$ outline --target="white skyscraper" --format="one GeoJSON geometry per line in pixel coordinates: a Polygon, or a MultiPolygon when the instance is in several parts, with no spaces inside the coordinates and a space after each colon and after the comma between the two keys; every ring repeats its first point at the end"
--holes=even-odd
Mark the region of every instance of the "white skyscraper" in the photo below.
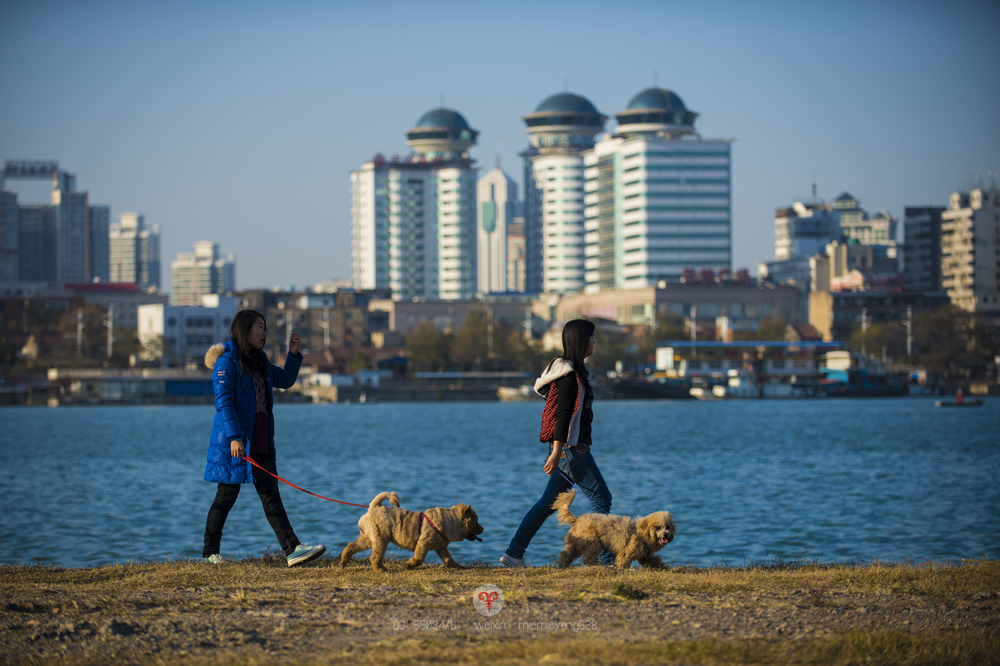
{"type": "Polygon", "coordinates": [[[477,184],[478,216],[477,232],[478,258],[478,291],[482,293],[498,293],[514,290],[507,283],[508,262],[507,253],[508,228],[512,223],[517,195],[517,184],[499,167],[499,158],[497,166],[481,178],[477,184]]]}
{"type": "Polygon", "coordinates": [[[570,93],[560,93],[545,99],[534,112],[524,117],[530,139],[530,148],[523,153],[525,186],[524,205],[526,256],[526,286],[528,292],[575,292],[583,289],[585,281],[584,250],[584,168],[582,152],[593,147],[595,135],[602,131],[606,119],[586,97],[570,93]]]}
{"type": "Polygon", "coordinates": [[[218,244],[211,241],[201,241],[194,243],[194,253],[178,253],[176,260],[172,262],[172,292],[171,301],[173,305],[201,305],[203,296],[210,294],[224,294],[235,290],[235,255],[231,253],[224,255],[220,253],[218,244]]]}
{"type": "Polygon", "coordinates": [[[682,100],[670,90],[652,87],[637,94],[625,110],[615,115],[618,122],[615,135],[607,135],[585,154],[586,174],[586,280],[588,292],[654,285],[661,281],[678,282],[685,269],[731,270],[730,140],[704,140],[693,131],[697,113],[687,110],[682,100]]]}
{"type": "Polygon", "coordinates": [[[439,107],[424,114],[415,127],[407,132],[407,143],[417,154],[387,160],[380,154],[351,173],[352,195],[352,257],[354,286],[359,289],[390,288],[394,300],[417,298],[456,300],[472,298],[476,291],[476,168],[468,153],[478,134],[459,112],[439,107]]]}
{"type": "Polygon", "coordinates": [[[160,230],[157,224],[146,226],[144,216],[133,212],[121,214],[118,223],[112,223],[109,228],[110,282],[135,282],[140,291],[159,290],[161,283],[160,230]]]}

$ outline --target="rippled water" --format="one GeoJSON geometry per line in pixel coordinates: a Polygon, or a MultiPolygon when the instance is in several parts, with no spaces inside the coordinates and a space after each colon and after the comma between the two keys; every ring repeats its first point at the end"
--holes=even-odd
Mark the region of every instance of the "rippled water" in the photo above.
{"type": "MultiPolygon", "coordinates": [[[[667,509],[675,515],[677,539],[662,551],[665,561],[705,565],[773,557],[823,560],[952,560],[1000,556],[1000,400],[991,399],[978,409],[934,409],[932,399],[898,399],[722,402],[610,401],[595,404],[594,454],[613,494],[613,513],[636,515],[667,509]]],[[[200,557],[205,518],[216,488],[202,479],[206,447],[214,411],[212,406],[9,408],[0,409],[0,462],[4,473],[0,561],[86,566],[116,561],[200,557]]],[[[459,561],[495,561],[544,485],[544,446],[537,441],[541,402],[276,406],[278,473],[315,493],[364,504],[380,491],[395,490],[409,509],[472,503],[486,529],[483,543],[462,542],[450,548],[459,561]]],[[[285,487],[281,490],[293,525],[302,541],[320,540],[335,554],[354,538],[361,509],[329,503],[285,487]]],[[[247,486],[228,519],[222,554],[245,556],[278,549],[255,492],[247,486]]],[[[553,563],[566,530],[552,518],[542,528],[525,556],[530,564],[553,563]]],[[[578,499],[573,508],[581,513],[588,503],[578,499]]]]}

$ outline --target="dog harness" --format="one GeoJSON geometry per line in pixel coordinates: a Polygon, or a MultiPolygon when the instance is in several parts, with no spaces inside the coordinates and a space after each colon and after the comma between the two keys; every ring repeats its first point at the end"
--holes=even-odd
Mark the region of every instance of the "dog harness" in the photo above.
{"type": "Polygon", "coordinates": [[[449,540],[443,534],[423,512],[420,512],[421,527],[424,520],[427,522],[437,534],[447,541],[449,540]]]}

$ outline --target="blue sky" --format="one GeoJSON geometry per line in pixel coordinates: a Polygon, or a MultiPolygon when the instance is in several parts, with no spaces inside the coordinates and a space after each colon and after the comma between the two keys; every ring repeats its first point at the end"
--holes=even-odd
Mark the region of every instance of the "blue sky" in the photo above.
{"type": "MultiPolygon", "coordinates": [[[[523,178],[519,152],[528,144],[521,117],[564,86],[587,97],[607,116],[623,110],[632,96],[657,80],[700,114],[696,127],[705,137],[733,137],[733,215],[735,268],[773,258],[773,210],[809,195],[814,178],[821,198],[832,199],[847,187],[868,211],[887,210],[902,218],[904,205],[945,204],[948,194],[978,169],[1000,170],[1000,2],[941,2],[504,2],[254,3],[0,2],[0,159],[57,159],[96,203],[111,204],[113,216],[135,210],[162,227],[164,278],[169,285],[169,261],[197,240],[211,239],[238,255],[238,287],[304,285],[350,274],[350,172],[377,152],[405,154],[405,132],[442,97],[482,133],[473,154],[484,171],[492,167],[498,144],[503,166],[519,183],[523,178]]],[[[18,180],[9,185],[37,199],[42,191],[18,180]]]]}

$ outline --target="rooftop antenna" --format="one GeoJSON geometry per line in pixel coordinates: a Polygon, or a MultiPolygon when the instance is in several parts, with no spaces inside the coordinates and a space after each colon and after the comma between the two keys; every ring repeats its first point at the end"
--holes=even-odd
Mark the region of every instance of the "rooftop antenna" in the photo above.
{"type": "Polygon", "coordinates": [[[812,187],[812,200],[814,204],[818,203],[817,198],[817,194],[816,175],[814,170],[813,174],[812,187]]]}
{"type": "Polygon", "coordinates": [[[496,138],[495,143],[495,166],[497,169],[501,169],[501,158],[499,146],[500,144],[500,140],[496,138]]]}

